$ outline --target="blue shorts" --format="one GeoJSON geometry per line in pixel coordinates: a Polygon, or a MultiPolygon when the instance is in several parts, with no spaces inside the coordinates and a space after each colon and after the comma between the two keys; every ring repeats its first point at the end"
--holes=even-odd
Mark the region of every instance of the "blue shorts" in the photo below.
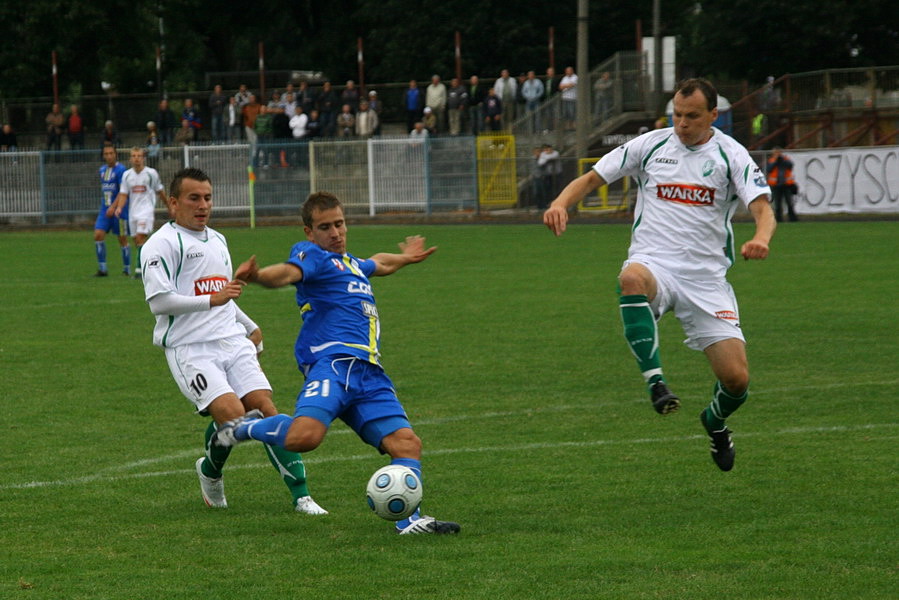
{"type": "Polygon", "coordinates": [[[106,217],[106,208],[101,208],[95,223],[95,230],[101,230],[107,232],[111,232],[118,236],[127,236],[130,234],[127,214],[123,214],[120,218],[113,217],[106,217]]]}
{"type": "Polygon", "coordinates": [[[402,428],[412,428],[394,389],[392,382],[381,367],[352,356],[342,355],[323,358],[310,367],[306,375],[306,384],[297,399],[294,417],[304,416],[313,418],[328,426],[338,417],[358,434],[362,440],[380,450],[381,441],[386,436],[402,428]]]}

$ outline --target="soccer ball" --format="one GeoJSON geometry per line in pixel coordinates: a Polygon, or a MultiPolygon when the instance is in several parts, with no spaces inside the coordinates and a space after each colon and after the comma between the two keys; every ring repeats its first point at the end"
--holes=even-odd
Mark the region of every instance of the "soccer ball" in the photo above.
{"type": "Polygon", "coordinates": [[[413,470],[405,466],[395,464],[391,464],[377,470],[371,477],[368,483],[366,492],[368,505],[375,514],[384,519],[392,521],[398,521],[406,518],[413,514],[420,504],[422,497],[422,486],[420,480],[413,470]]]}

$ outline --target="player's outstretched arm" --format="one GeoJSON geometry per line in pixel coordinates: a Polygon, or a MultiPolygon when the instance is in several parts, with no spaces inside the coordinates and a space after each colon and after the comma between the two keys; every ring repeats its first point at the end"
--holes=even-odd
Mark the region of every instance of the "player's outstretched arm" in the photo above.
{"type": "Polygon", "coordinates": [[[437,246],[426,247],[425,238],[418,235],[408,236],[404,242],[399,243],[401,253],[378,253],[369,258],[376,263],[375,276],[383,276],[390,275],[406,265],[422,262],[437,250],[437,246]]]}
{"type": "Polygon", "coordinates": [[[769,251],[769,244],[776,228],[776,220],[767,195],[763,195],[758,197],[749,204],[749,209],[756,223],[756,230],[753,238],[744,243],[741,248],[741,254],[745,260],[755,259],[760,260],[767,258],[769,251]]]}
{"type": "Polygon", "coordinates": [[[554,200],[544,214],[543,219],[544,223],[556,236],[560,236],[566,229],[568,220],[568,210],[579,202],[590,193],[605,183],[595,171],[591,170],[570,182],[554,200]]]}
{"type": "Polygon", "coordinates": [[[238,267],[234,274],[234,279],[249,283],[256,283],[268,288],[277,288],[292,284],[302,280],[302,270],[295,265],[288,263],[278,263],[259,269],[255,255],[238,267]]]}

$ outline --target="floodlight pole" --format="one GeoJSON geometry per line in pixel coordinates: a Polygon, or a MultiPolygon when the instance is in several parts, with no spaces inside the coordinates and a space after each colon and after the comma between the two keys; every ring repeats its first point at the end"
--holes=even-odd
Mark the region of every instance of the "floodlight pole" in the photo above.
{"type": "Polygon", "coordinates": [[[654,41],[653,46],[654,59],[653,72],[653,112],[656,114],[663,110],[662,105],[663,91],[662,42],[660,20],[660,4],[661,0],[653,0],[653,37],[654,41]]]}
{"type": "Polygon", "coordinates": [[[59,104],[58,81],[57,54],[55,50],[51,52],[52,72],[52,80],[53,92],[54,104],[59,104]]]}
{"type": "Polygon", "coordinates": [[[591,87],[589,79],[588,46],[589,4],[588,0],[578,0],[577,33],[577,65],[578,83],[576,87],[576,115],[577,119],[576,134],[576,158],[586,158],[588,149],[588,137],[590,129],[590,93],[591,87]]]}
{"type": "Polygon", "coordinates": [[[258,60],[259,74],[260,92],[259,99],[262,104],[265,104],[265,81],[264,50],[264,46],[263,42],[258,42],[258,60]]]}

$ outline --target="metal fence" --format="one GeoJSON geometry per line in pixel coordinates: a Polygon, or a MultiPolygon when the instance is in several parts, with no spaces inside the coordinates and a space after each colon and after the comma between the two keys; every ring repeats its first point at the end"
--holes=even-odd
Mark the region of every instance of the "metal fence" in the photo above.
{"type": "MultiPolygon", "coordinates": [[[[530,146],[516,143],[514,136],[505,136],[499,144],[493,136],[434,137],[421,141],[403,137],[357,140],[185,146],[164,148],[157,156],[148,158],[147,164],[158,170],[165,183],[183,166],[199,167],[208,173],[214,183],[216,212],[223,216],[242,217],[296,215],[300,204],[312,190],[328,190],[341,198],[348,214],[372,216],[403,213],[422,215],[442,213],[525,208],[542,202],[531,193],[531,173],[526,171],[533,162],[530,146]],[[523,164],[523,176],[516,175],[523,164]]],[[[96,217],[101,197],[97,171],[102,163],[97,150],[75,151],[33,151],[0,153],[0,223],[8,225],[83,223],[96,217]]],[[[566,180],[576,175],[576,160],[564,158],[562,178],[566,180]]],[[[127,165],[128,149],[119,149],[119,160],[127,165]]]]}

